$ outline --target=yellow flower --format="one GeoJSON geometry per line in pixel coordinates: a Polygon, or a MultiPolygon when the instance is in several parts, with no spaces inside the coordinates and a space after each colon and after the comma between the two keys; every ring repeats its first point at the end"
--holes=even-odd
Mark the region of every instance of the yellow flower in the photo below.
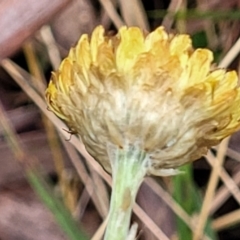
{"type": "Polygon", "coordinates": [[[206,49],[199,49],[193,50],[190,36],[182,34],[174,36],[166,33],[162,26],[149,34],[144,34],[138,27],[122,27],[116,35],[111,37],[104,34],[103,26],[99,26],[93,32],[90,41],[86,34],[81,37],[76,47],[71,49],[69,55],[62,63],[58,71],[53,74],[46,95],[49,108],[57,115],[65,121],[71,130],[79,134],[88,152],[110,173],[111,167],[109,156],[112,146],[121,149],[127,146],[137,145],[149,158],[147,174],[161,175],[174,173],[173,169],[181,165],[194,160],[205,154],[208,148],[219,143],[223,139],[240,128],[240,90],[238,86],[238,78],[235,71],[227,72],[223,69],[212,69],[211,64],[213,57],[212,52],[206,49]]]}

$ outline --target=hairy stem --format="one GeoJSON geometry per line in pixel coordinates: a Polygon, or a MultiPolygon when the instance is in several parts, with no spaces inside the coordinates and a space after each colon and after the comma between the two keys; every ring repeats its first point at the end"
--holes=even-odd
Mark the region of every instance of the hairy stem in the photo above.
{"type": "Polygon", "coordinates": [[[109,146],[109,155],[112,166],[112,170],[113,184],[110,207],[109,218],[108,224],[105,235],[105,240],[127,240],[134,239],[137,229],[134,224],[129,232],[129,227],[130,223],[132,210],[138,190],[143,180],[146,173],[148,158],[145,152],[141,151],[138,147],[129,145],[121,149],[114,146],[109,146]]]}

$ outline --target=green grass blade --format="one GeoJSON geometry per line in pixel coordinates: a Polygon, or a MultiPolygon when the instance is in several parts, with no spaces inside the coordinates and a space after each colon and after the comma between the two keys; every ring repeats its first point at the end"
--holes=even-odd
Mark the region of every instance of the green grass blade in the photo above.
{"type": "Polygon", "coordinates": [[[87,239],[86,235],[82,232],[78,226],[78,225],[69,212],[63,204],[58,198],[54,196],[51,190],[51,189],[47,183],[37,172],[32,170],[28,170],[27,173],[27,177],[31,185],[35,191],[39,196],[46,206],[50,209],[61,228],[71,240],[85,240],[87,239]]]}
{"type": "MultiPolygon", "coordinates": [[[[185,173],[177,175],[173,178],[174,188],[173,196],[175,200],[179,203],[188,214],[191,215],[198,213],[201,209],[202,202],[202,198],[196,186],[195,185],[192,175],[192,168],[191,164],[187,164],[179,169],[185,173]]],[[[191,240],[192,238],[192,232],[184,222],[179,218],[177,218],[177,222],[178,238],[180,240],[191,240]]],[[[217,239],[215,233],[212,229],[211,226],[211,222],[209,218],[205,230],[206,235],[207,235],[211,238],[209,239],[215,240],[217,239]]]]}
{"type": "Polygon", "coordinates": [[[210,19],[218,21],[225,19],[237,20],[240,19],[240,11],[238,10],[226,10],[204,11],[200,11],[196,9],[188,9],[187,11],[169,12],[166,10],[161,9],[157,9],[155,10],[147,11],[147,15],[149,18],[156,19],[162,18],[166,16],[166,14],[168,14],[177,20],[182,19],[210,19]]]}

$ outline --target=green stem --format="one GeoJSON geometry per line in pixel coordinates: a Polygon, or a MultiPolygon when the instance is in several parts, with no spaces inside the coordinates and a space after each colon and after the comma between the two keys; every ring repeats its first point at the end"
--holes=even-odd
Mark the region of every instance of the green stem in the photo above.
{"type": "Polygon", "coordinates": [[[109,217],[108,224],[105,235],[105,240],[119,240],[134,239],[136,230],[136,224],[129,233],[129,227],[131,218],[131,214],[132,210],[138,190],[146,174],[147,168],[148,158],[145,152],[141,151],[138,147],[130,145],[132,146],[127,146],[123,149],[120,149],[114,146],[109,146],[109,155],[112,166],[112,171],[113,183],[111,199],[109,217]]]}

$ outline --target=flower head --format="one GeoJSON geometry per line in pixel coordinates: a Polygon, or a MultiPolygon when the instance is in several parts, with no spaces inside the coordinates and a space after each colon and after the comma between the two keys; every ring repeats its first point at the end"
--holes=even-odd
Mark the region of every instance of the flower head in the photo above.
{"type": "Polygon", "coordinates": [[[193,49],[190,36],[182,34],[174,36],[166,33],[162,26],[149,34],[144,34],[138,27],[122,27],[114,37],[105,35],[103,27],[99,26],[94,30],[90,40],[87,35],[82,35],[76,47],[71,49],[68,57],[64,59],[58,71],[53,74],[46,93],[47,102],[50,109],[67,123],[70,129],[79,134],[88,151],[107,171],[111,173],[111,166],[108,156],[111,146],[122,148],[127,145],[136,145],[149,156],[147,174],[160,175],[167,169],[173,169],[181,165],[194,160],[205,154],[208,148],[219,143],[223,139],[240,128],[240,92],[237,74],[233,71],[227,72],[223,69],[212,69],[211,64],[213,57],[212,52],[206,49],[193,49]]]}

